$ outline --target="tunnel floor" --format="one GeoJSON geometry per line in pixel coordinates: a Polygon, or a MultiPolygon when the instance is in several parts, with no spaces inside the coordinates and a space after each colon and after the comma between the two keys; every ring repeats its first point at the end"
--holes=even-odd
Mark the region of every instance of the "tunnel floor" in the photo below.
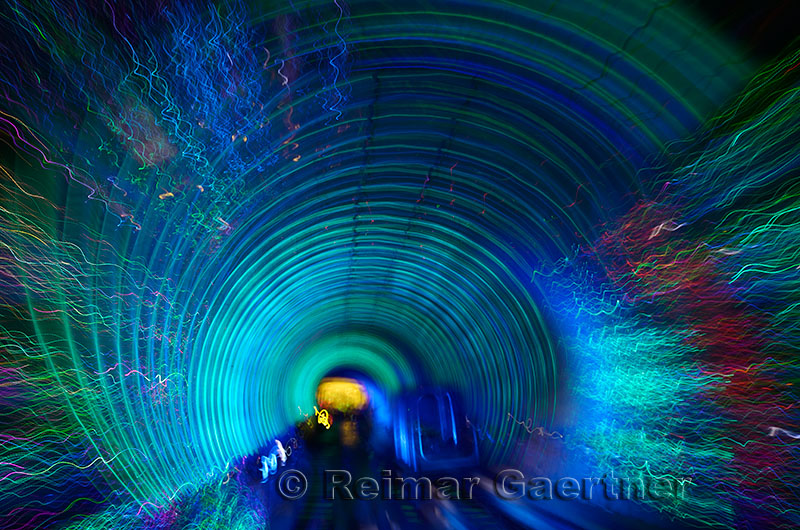
{"type": "MultiPolygon", "coordinates": [[[[475,486],[472,500],[463,498],[456,501],[438,500],[400,500],[396,490],[391,498],[361,499],[344,499],[340,489],[333,489],[325,474],[326,470],[346,470],[353,478],[348,488],[355,493],[354,482],[360,477],[372,477],[380,481],[383,477],[382,472],[391,471],[391,478],[433,476],[425,473],[412,473],[397,466],[393,458],[376,452],[362,439],[348,447],[338,442],[340,426],[335,424],[310,444],[293,453],[284,466],[279,466],[276,473],[263,484],[259,473],[251,469],[249,484],[270,512],[270,527],[277,530],[292,529],[337,529],[372,528],[392,530],[399,528],[428,528],[445,523],[445,527],[454,528],[466,527],[525,528],[488,505],[483,488],[475,486]],[[287,470],[301,471],[308,480],[308,490],[299,500],[288,500],[282,497],[278,489],[279,476],[287,470]],[[326,498],[326,488],[334,493],[334,499],[326,498]]],[[[458,470],[458,476],[479,476],[480,470],[458,470]]]]}
{"type": "Polygon", "coordinates": [[[334,423],[329,430],[320,428],[301,442],[300,448],[290,454],[285,465],[279,465],[275,473],[264,482],[258,467],[258,455],[248,459],[246,470],[247,483],[270,516],[269,527],[276,530],[301,529],[350,529],[357,528],[394,530],[400,528],[491,528],[502,529],[537,528],[580,529],[604,524],[617,528],[641,528],[641,519],[610,513],[592,505],[573,503],[567,509],[558,501],[536,503],[525,498],[513,501],[501,499],[495,490],[493,472],[479,467],[431,472],[413,472],[398,465],[393,454],[375,450],[366,437],[359,437],[346,444],[342,443],[341,423],[334,423]],[[471,489],[471,496],[463,487],[460,498],[452,500],[401,497],[397,479],[429,477],[432,481],[441,476],[453,476],[462,482],[465,477],[479,478],[480,482],[471,489]],[[361,477],[370,477],[381,482],[387,475],[393,479],[395,486],[389,494],[383,488],[375,499],[358,499],[356,481],[361,477]],[[279,484],[282,474],[298,472],[307,479],[307,489],[299,499],[287,499],[281,494],[279,484]],[[355,498],[345,499],[340,486],[333,486],[331,473],[338,473],[337,478],[343,480],[342,469],[350,474],[351,480],[347,486],[355,498]]]}

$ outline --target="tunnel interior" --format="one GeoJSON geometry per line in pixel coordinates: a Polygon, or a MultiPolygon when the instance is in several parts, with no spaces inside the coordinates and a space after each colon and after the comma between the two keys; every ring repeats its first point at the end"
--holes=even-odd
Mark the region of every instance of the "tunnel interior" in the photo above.
{"type": "Polygon", "coordinates": [[[694,2],[633,1],[294,1],[275,3],[227,0],[198,5],[167,1],[79,4],[37,1],[12,3],[0,19],[3,51],[0,61],[0,415],[0,512],[10,528],[486,528],[791,527],[800,523],[796,487],[800,422],[796,411],[798,278],[798,51],[775,30],[762,46],[752,43],[789,8],[761,9],[715,24],[694,2]],[[396,478],[452,476],[469,500],[386,498],[403,490],[396,478]],[[327,498],[332,469],[375,480],[376,499],[327,498]],[[580,499],[563,492],[564,479],[581,487],[580,499]],[[300,478],[307,479],[308,493],[291,499],[300,478]]]}

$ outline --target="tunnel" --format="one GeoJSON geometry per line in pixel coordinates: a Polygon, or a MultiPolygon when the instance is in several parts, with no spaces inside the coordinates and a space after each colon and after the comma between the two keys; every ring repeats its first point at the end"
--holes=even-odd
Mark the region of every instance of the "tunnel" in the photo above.
{"type": "Polygon", "coordinates": [[[714,3],[650,0],[403,0],[169,1],[72,2],[13,0],[0,10],[0,425],[0,527],[22,529],[561,528],[792,528],[800,524],[798,505],[800,418],[797,411],[800,224],[799,75],[794,8],[787,2],[714,3]]]}

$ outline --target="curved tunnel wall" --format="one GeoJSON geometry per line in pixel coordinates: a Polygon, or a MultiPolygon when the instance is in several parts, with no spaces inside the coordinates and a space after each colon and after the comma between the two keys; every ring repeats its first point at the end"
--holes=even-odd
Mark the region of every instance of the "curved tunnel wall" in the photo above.
{"type": "Polygon", "coordinates": [[[18,175],[47,172],[56,184],[17,201],[17,223],[33,227],[17,239],[18,304],[34,324],[27,349],[42,357],[42,370],[72,390],[58,397],[70,419],[109,464],[102,473],[142,504],[158,505],[268,441],[313,407],[315,385],[328,371],[344,366],[364,371],[390,393],[413,385],[434,384],[459,390],[472,420],[492,436],[481,445],[488,462],[507,461],[514,449],[504,443],[520,431],[507,414],[553,428],[566,379],[562,349],[548,309],[561,294],[542,290],[531,277],[597,237],[605,222],[633,206],[641,189],[638,172],[671,141],[682,137],[739,87],[745,69],[725,46],[700,31],[684,13],[647,2],[538,4],[448,2],[399,11],[378,3],[306,3],[283,12],[261,12],[256,6],[224,5],[197,16],[176,5],[137,24],[124,23],[125,8],[103,8],[88,14],[105,22],[88,28],[75,16],[55,25],[53,14],[28,15],[44,33],[22,24],[18,36],[46,59],[14,82],[38,91],[34,73],[51,87],[39,107],[4,116],[4,129],[19,141],[18,175]],[[80,34],[85,55],[69,43],[80,34]],[[22,159],[36,161],[39,169],[25,169],[22,159]]]}

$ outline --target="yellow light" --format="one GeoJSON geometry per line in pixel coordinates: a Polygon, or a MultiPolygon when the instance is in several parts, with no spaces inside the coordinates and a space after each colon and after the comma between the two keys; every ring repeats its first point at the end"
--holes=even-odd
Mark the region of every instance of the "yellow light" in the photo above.
{"type": "Polygon", "coordinates": [[[359,441],[359,437],[356,423],[350,419],[341,423],[340,438],[342,444],[349,447],[353,447],[357,445],[359,441]]]}
{"type": "Polygon", "coordinates": [[[324,378],[320,383],[318,387],[316,397],[319,404],[324,407],[345,412],[361,411],[367,407],[369,400],[366,388],[356,380],[347,378],[337,378],[324,378]]]}
{"type": "Polygon", "coordinates": [[[331,424],[328,411],[325,409],[318,411],[316,405],[314,408],[318,421],[318,423],[323,425],[326,429],[330,429],[331,424]]]}

